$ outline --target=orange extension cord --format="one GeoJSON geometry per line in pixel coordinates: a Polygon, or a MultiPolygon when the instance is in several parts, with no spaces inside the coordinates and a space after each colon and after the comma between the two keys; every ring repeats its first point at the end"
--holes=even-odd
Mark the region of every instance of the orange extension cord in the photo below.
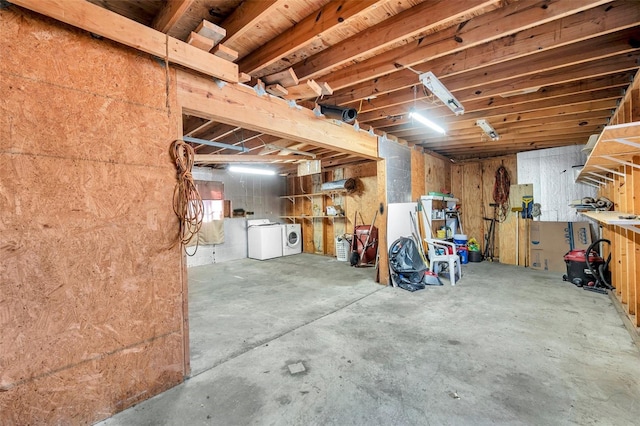
{"type": "Polygon", "coordinates": [[[503,222],[506,218],[509,207],[510,177],[506,168],[502,165],[496,170],[495,177],[493,196],[494,201],[498,206],[497,216],[498,222],[503,222]]]}
{"type": "Polygon", "coordinates": [[[179,240],[185,248],[188,243],[196,236],[201,227],[203,218],[204,208],[202,200],[197,190],[191,173],[193,167],[195,154],[193,148],[182,140],[176,140],[171,144],[170,153],[176,165],[178,182],[175,187],[173,197],[173,208],[180,221],[179,240]]]}

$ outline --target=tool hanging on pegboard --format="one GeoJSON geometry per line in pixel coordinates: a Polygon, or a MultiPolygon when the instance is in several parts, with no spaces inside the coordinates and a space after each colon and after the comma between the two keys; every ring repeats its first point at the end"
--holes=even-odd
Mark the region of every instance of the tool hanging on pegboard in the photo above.
{"type": "Polygon", "coordinates": [[[493,194],[493,200],[497,205],[496,218],[498,222],[503,222],[506,218],[509,208],[509,202],[510,184],[511,186],[510,177],[508,171],[502,164],[497,170],[495,174],[495,178],[493,194]]]}

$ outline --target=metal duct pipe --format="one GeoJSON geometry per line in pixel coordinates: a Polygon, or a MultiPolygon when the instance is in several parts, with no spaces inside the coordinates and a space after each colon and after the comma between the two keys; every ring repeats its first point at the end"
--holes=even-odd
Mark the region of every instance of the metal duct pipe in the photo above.
{"type": "Polygon", "coordinates": [[[351,123],[356,119],[357,115],[357,110],[352,108],[345,108],[337,106],[331,105],[319,105],[321,114],[325,115],[327,117],[331,118],[335,118],[347,123],[351,123]]]}

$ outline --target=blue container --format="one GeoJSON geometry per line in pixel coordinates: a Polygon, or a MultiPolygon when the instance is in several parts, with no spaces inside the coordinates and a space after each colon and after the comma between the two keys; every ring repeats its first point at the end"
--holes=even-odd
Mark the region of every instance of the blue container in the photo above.
{"type": "Polygon", "coordinates": [[[466,235],[462,234],[457,234],[453,235],[453,242],[458,246],[466,246],[468,239],[466,235]]]}
{"type": "Polygon", "coordinates": [[[461,263],[463,264],[467,264],[469,260],[468,259],[468,248],[463,246],[461,247],[457,247],[457,252],[460,257],[461,263]]]}

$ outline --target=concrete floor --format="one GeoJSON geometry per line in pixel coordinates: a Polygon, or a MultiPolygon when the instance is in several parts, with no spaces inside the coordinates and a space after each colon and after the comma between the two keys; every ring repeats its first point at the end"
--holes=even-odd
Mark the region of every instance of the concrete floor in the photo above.
{"type": "Polygon", "coordinates": [[[608,296],[587,292],[561,281],[561,275],[487,262],[464,265],[462,280],[454,287],[446,285],[412,293],[374,284],[372,268],[354,268],[326,257],[303,254],[261,262],[247,259],[189,270],[193,378],[176,387],[100,423],[104,425],[470,425],[498,424],[521,425],[593,424],[632,425],[640,418],[640,355],[608,296]],[[290,369],[302,365],[305,371],[292,374],[290,369]]]}

